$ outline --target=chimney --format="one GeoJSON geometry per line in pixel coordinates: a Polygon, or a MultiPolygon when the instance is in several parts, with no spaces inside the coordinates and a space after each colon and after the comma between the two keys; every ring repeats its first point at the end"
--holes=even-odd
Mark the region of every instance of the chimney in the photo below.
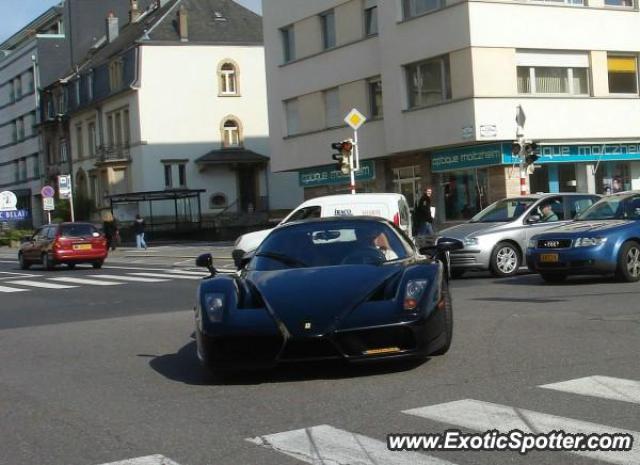
{"type": "Polygon", "coordinates": [[[138,4],[138,0],[130,0],[130,8],[129,17],[130,23],[134,23],[137,22],[141,15],[138,4]]]}
{"type": "Polygon", "coordinates": [[[188,16],[186,8],[183,3],[179,8],[178,15],[178,30],[180,37],[181,42],[188,42],[188,16]]]}
{"type": "Polygon", "coordinates": [[[107,39],[109,43],[116,39],[119,33],[119,23],[118,18],[114,14],[112,10],[108,15],[106,19],[107,33],[107,39]]]}

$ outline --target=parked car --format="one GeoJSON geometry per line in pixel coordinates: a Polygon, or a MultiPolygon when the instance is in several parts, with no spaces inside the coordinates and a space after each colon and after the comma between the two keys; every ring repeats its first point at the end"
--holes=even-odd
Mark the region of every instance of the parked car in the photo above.
{"type": "Polygon", "coordinates": [[[634,282],[640,280],[640,191],[616,194],[605,197],[577,217],[575,221],[552,229],[531,238],[527,252],[527,262],[530,270],[539,273],[545,281],[555,283],[564,281],[569,275],[590,274],[615,274],[621,281],[634,282]]]}
{"type": "MultiPolygon", "coordinates": [[[[381,217],[392,221],[411,237],[412,233],[412,223],[410,209],[405,197],[401,194],[391,193],[377,193],[373,194],[337,195],[319,197],[303,202],[278,224],[280,225],[295,221],[313,218],[336,216],[356,216],[361,215],[381,217]]],[[[247,253],[254,251],[274,228],[244,234],[236,240],[232,254],[236,267],[239,268],[243,256],[247,253]]]]}
{"type": "Polygon", "coordinates": [[[42,264],[46,270],[51,270],[58,264],[65,264],[70,268],[74,268],[77,263],[91,263],[94,268],[101,268],[108,253],[105,237],[90,223],[73,222],[47,225],[41,227],[30,237],[25,238],[19,250],[18,257],[21,269],[27,269],[33,264],[42,264]]]}
{"type": "Polygon", "coordinates": [[[533,236],[553,227],[571,221],[576,215],[585,211],[601,197],[590,194],[560,193],[558,194],[538,194],[502,199],[485,208],[466,223],[442,230],[440,234],[461,240],[464,245],[464,249],[451,253],[451,272],[453,277],[460,277],[467,271],[475,270],[480,271],[489,270],[495,277],[507,277],[515,275],[525,260],[525,254],[528,242],[533,236]]]}
{"type": "MultiPolygon", "coordinates": [[[[420,254],[406,234],[398,227],[383,219],[371,217],[328,218],[291,222],[274,229],[262,243],[240,275],[215,275],[211,255],[205,254],[197,259],[196,264],[210,269],[213,277],[200,283],[195,311],[197,355],[211,369],[269,367],[282,362],[325,359],[345,360],[351,362],[421,357],[446,353],[451,343],[453,323],[451,301],[445,267],[441,261],[420,254]]],[[[463,246],[459,241],[449,240],[420,251],[441,257],[447,250],[463,246]]]]}

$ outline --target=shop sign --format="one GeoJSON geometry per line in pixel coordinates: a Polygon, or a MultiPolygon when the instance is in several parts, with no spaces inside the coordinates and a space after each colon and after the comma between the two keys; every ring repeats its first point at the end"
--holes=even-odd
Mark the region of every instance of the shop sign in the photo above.
{"type": "Polygon", "coordinates": [[[5,221],[16,221],[25,220],[29,218],[30,214],[29,210],[23,209],[12,211],[0,211],[0,220],[5,221]]]}
{"type": "MultiPolygon", "coordinates": [[[[350,174],[344,175],[340,170],[336,170],[334,165],[330,165],[320,167],[302,170],[299,173],[299,185],[304,188],[327,185],[350,184],[350,174]]],[[[365,160],[360,162],[360,170],[355,172],[355,177],[356,181],[367,181],[375,179],[375,163],[371,160],[365,160]]]]}
{"type": "Polygon", "coordinates": [[[9,212],[17,210],[17,203],[18,201],[16,196],[13,192],[9,191],[0,192],[0,212],[9,212]]]}
{"type": "MultiPolygon", "coordinates": [[[[535,164],[541,164],[577,162],[617,161],[634,160],[640,160],[640,142],[632,143],[610,144],[555,145],[539,145],[540,155],[535,164]]],[[[518,163],[518,158],[512,155],[509,144],[503,144],[503,160],[504,164],[518,163]]]]}
{"type": "Polygon", "coordinates": [[[432,156],[432,172],[442,172],[498,165],[502,165],[503,144],[491,144],[484,145],[443,150],[435,152],[432,156]]]}

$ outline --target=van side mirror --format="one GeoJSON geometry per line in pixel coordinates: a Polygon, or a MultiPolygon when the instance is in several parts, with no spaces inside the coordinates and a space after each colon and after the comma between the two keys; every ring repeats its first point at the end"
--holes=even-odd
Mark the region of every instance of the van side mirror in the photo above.
{"type": "Polygon", "coordinates": [[[196,258],[196,266],[198,267],[207,268],[211,275],[210,277],[214,277],[217,273],[217,271],[213,265],[213,258],[211,254],[207,253],[201,255],[196,258]]]}
{"type": "Polygon", "coordinates": [[[22,244],[30,242],[32,242],[33,238],[33,236],[28,235],[26,236],[22,236],[20,240],[21,245],[22,244]]]}
{"type": "Polygon", "coordinates": [[[533,214],[529,216],[526,221],[527,224],[535,224],[540,222],[541,220],[541,216],[533,214]]]}

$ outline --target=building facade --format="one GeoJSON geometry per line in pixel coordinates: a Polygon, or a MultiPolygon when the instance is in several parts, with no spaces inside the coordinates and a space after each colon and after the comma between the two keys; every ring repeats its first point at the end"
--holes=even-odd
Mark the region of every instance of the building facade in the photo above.
{"type": "Polygon", "coordinates": [[[271,0],[264,16],[273,170],[298,171],[306,198],[327,192],[348,191],[348,181],[333,170],[330,143],[352,136],[342,119],[353,106],[370,118],[359,132],[361,157],[368,161],[368,169],[360,174],[359,191],[402,191],[412,203],[421,186],[434,186],[439,222],[467,219],[491,202],[520,192],[518,162],[511,154],[511,145],[516,136],[516,113],[519,105],[525,114],[524,136],[540,144],[541,155],[527,181],[530,191],[605,193],[622,189],[640,188],[640,133],[635,123],[640,115],[637,61],[640,39],[635,32],[640,25],[637,4],[627,0],[505,1],[445,0],[321,0],[310,2],[271,0]]]}

